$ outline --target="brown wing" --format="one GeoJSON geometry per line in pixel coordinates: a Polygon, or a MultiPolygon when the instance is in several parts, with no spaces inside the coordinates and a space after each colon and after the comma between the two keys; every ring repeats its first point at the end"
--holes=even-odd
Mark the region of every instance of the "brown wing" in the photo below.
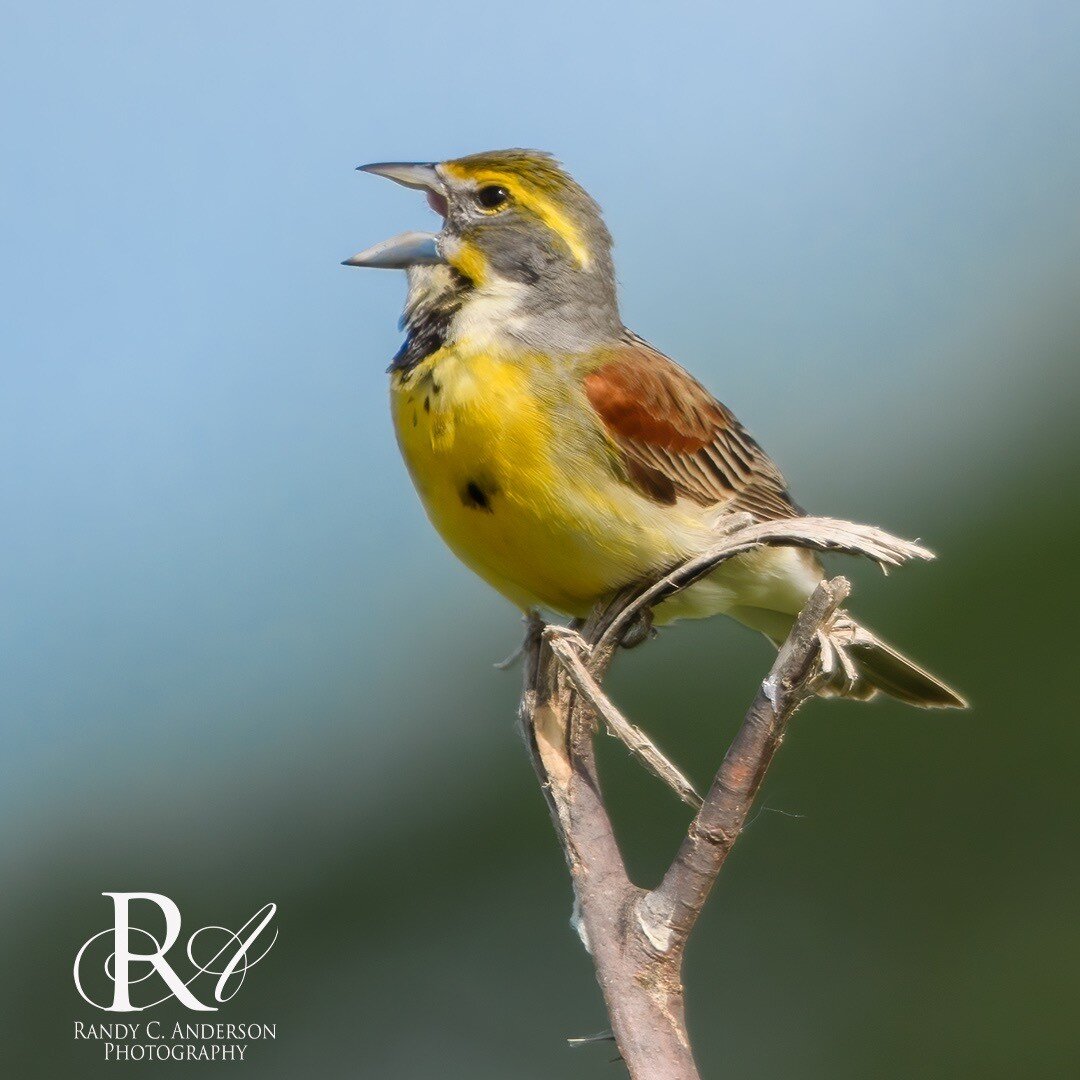
{"type": "Polygon", "coordinates": [[[585,394],[622,454],[628,477],[640,490],[660,502],[673,503],[680,495],[703,505],[749,512],[760,520],[796,517],[802,510],[789,498],[781,472],[730,412],[680,366],[643,343],[634,340],[614,351],[584,377],[585,394]]]}

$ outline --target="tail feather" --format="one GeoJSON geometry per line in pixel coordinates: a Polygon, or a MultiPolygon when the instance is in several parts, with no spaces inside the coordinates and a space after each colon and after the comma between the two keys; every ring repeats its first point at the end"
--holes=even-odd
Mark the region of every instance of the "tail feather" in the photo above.
{"type": "MultiPolygon", "coordinates": [[[[855,667],[856,677],[852,683],[847,673],[839,667],[821,692],[825,695],[864,700],[874,697],[879,692],[913,705],[926,708],[968,708],[967,700],[940,679],[921,667],[843,612],[838,627],[840,634],[835,642],[843,649],[855,667]]],[[[786,637],[794,620],[794,615],[761,609],[737,608],[730,613],[745,624],[761,631],[779,646],[786,637]]]]}
{"type": "Polygon", "coordinates": [[[843,672],[839,672],[827,685],[825,693],[865,700],[880,692],[904,702],[923,708],[968,708],[968,702],[948,685],[852,619],[853,638],[844,647],[858,674],[854,683],[848,682],[843,672]]]}
{"type": "Polygon", "coordinates": [[[846,697],[868,697],[879,691],[904,702],[924,708],[968,708],[968,702],[948,685],[860,625],[855,641],[847,647],[848,654],[854,663],[858,676],[853,688],[841,691],[846,697]]]}

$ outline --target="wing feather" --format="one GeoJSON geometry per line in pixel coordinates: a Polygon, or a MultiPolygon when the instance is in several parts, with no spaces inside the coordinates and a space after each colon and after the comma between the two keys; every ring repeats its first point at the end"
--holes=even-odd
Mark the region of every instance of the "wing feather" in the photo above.
{"type": "Polygon", "coordinates": [[[704,506],[747,512],[762,520],[796,517],[803,512],[791,499],[781,472],[729,410],[681,367],[630,333],[623,345],[604,354],[583,378],[586,397],[622,455],[630,483],[659,502],[669,503],[681,495],[704,506]]]}

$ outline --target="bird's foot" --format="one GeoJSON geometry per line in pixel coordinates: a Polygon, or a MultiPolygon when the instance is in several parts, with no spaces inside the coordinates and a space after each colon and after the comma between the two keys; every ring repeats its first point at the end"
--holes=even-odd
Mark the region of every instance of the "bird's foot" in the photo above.
{"type": "Polygon", "coordinates": [[[858,679],[858,672],[848,650],[850,646],[857,643],[859,629],[843,610],[838,610],[832,617],[827,625],[817,632],[819,648],[815,681],[821,685],[835,687],[839,683],[845,691],[852,690],[858,679]]]}
{"type": "Polygon", "coordinates": [[[619,642],[619,646],[624,649],[634,649],[657,635],[653,623],[653,614],[651,609],[646,608],[638,612],[622,632],[619,642]]]}

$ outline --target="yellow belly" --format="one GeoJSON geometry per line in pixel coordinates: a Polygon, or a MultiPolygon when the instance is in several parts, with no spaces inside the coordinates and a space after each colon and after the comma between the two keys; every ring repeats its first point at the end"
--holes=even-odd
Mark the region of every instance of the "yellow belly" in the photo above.
{"type": "MultiPolygon", "coordinates": [[[[713,541],[715,509],[683,504],[660,507],[620,479],[611,447],[586,404],[575,397],[576,381],[558,372],[550,358],[540,356],[500,358],[456,347],[438,351],[407,373],[395,373],[390,384],[393,419],[400,448],[426,512],[445,542],[466,565],[522,609],[540,606],[583,617],[597,600],[705,550],[713,541]]],[[[735,559],[657,610],[658,622],[728,613],[758,629],[760,611],[796,613],[821,576],[816,560],[793,548],[766,548],[735,559]]]]}
{"type": "Polygon", "coordinates": [[[546,358],[499,360],[488,354],[446,349],[432,355],[408,373],[394,373],[391,386],[392,412],[400,448],[427,514],[447,544],[462,561],[521,608],[541,606],[583,616],[597,599],[682,556],[666,521],[615,476],[602,435],[575,414],[571,388],[558,389],[559,379],[544,380],[546,358]]]}

